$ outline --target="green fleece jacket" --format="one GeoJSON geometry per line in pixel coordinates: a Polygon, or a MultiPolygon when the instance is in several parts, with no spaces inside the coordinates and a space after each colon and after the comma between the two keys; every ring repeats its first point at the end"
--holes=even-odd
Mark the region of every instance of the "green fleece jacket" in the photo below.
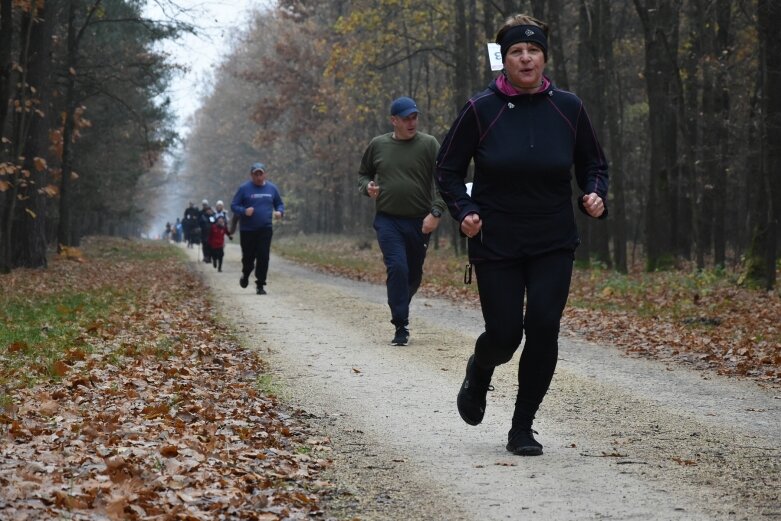
{"type": "Polygon", "coordinates": [[[381,188],[376,202],[376,211],[400,217],[425,217],[434,207],[444,213],[447,207],[435,188],[433,179],[439,144],[433,136],[418,131],[411,140],[398,140],[393,138],[391,133],[381,135],[372,139],[363,156],[360,167],[358,183],[360,192],[368,197],[367,186],[372,179],[381,188]]]}

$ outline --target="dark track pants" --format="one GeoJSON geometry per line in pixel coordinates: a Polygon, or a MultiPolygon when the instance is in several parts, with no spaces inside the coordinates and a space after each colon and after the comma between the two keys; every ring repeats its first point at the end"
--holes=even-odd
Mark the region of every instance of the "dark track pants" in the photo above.
{"type": "Polygon", "coordinates": [[[521,343],[525,331],[526,341],[519,361],[518,390],[513,426],[530,427],[537,411],[549,387],[556,367],[558,351],[558,338],[560,321],[568,296],[573,266],[574,254],[570,251],[559,251],[532,258],[510,261],[485,261],[475,265],[480,300],[486,329],[478,338],[475,345],[475,364],[480,372],[489,377],[494,367],[508,362],[521,343]],[[526,306],[524,315],[524,295],[526,299],[526,306]]]}
{"type": "Polygon", "coordinates": [[[242,251],[242,273],[244,277],[248,277],[255,270],[256,284],[258,288],[263,287],[266,283],[269,262],[270,248],[273,232],[273,228],[265,228],[260,230],[248,231],[240,231],[240,243],[242,251]]]}
{"type": "Polygon", "coordinates": [[[423,268],[430,234],[423,234],[422,229],[423,218],[411,218],[397,217],[382,213],[376,213],[373,226],[376,232],[379,246],[382,252],[387,274],[386,282],[388,301],[392,317],[391,322],[397,326],[407,326],[409,317],[409,305],[412,298],[418,289],[422,279],[423,268]]]}

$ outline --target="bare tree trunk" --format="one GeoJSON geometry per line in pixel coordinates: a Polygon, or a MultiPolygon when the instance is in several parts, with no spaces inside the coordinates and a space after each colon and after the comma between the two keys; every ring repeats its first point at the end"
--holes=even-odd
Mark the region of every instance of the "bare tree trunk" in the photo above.
{"type": "Polygon", "coordinates": [[[65,109],[63,127],[63,146],[61,172],[60,197],[57,252],[61,251],[62,246],[69,246],[73,244],[73,239],[71,225],[71,188],[70,184],[72,172],[73,154],[74,113],[76,108],[75,78],[77,63],[78,44],[76,26],[76,12],[78,0],[69,0],[68,5],[67,46],[66,70],[67,76],[65,94],[65,109]]]}
{"type": "Polygon", "coordinates": [[[552,33],[549,40],[550,51],[549,56],[553,63],[553,75],[554,83],[559,87],[565,90],[569,90],[570,86],[567,69],[567,60],[565,55],[562,41],[561,20],[560,13],[562,9],[561,0],[549,0],[549,14],[550,20],[549,25],[553,28],[558,28],[559,33],[552,33]]]}
{"type": "Polygon", "coordinates": [[[469,45],[469,40],[467,36],[466,0],[455,0],[454,4],[455,16],[454,63],[454,96],[453,103],[456,115],[469,98],[471,94],[470,87],[469,54],[470,50],[469,45]]]}
{"type": "Polygon", "coordinates": [[[0,273],[8,273],[13,266],[13,229],[18,197],[22,184],[27,182],[23,178],[18,159],[22,154],[29,130],[31,120],[34,116],[29,97],[31,93],[28,84],[28,69],[31,28],[37,8],[33,7],[33,12],[22,17],[22,23],[26,24],[25,29],[20,33],[26,36],[20,43],[20,61],[22,72],[19,76],[15,102],[19,106],[19,110],[14,114],[11,136],[11,153],[7,165],[11,167],[13,171],[8,177],[9,188],[5,193],[6,199],[2,209],[0,232],[0,273]]]}
{"type": "MultiPolygon", "coordinates": [[[[684,151],[682,155],[681,178],[687,180],[692,179],[690,188],[696,202],[690,222],[694,229],[696,267],[701,270],[705,268],[705,258],[711,243],[712,189],[706,177],[710,168],[704,163],[708,154],[706,141],[708,136],[703,135],[700,143],[700,125],[706,131],[710,126],[701,122],[710,116],[707,106],[712,88],[703,54],[708,52],[707,30],[703,0],[690,0],[689,5],[689,34],[682,66],[688,72],[683,82],[683,102],[680,106],[680,113],[684,151]]],[[[685,217],[681,216],[680,223],[684,223],[685,217]]]]}
{"type": "MultiPolygon", "coordinates": [[[[593,37],[592,13],[586,0],[580,0],[578,40],[578,75],[577,82],[578,94],[584,101],[589,110],[592,122],[597,126],[599,125],[599,117],[597,104],[596,83],[597,68],[596,57],[598,53],[596,41],[593,37]]],[[[576,212],[576,220],[581,242],[575,253],[576,260],[580,266],[586,268],[590,266],[592,255],[592,232],[591,219],[580,212],[576,212]]],[[[573,180],[576,195],[579,189],[573,180]]]]}
{"type": "Polygon", "coordinates": [[[645,41],[645,74],[649,107],[649,119],[651,139],[650,178],[646,219],[646,240],[647,270],[668,269],[674,264],[677,239],[678,206],[676,199],[677,191],[673,189],[672,182],[677,179],[678,162],[677,123],[677,109],[679,102],[677,57],[678,39],[677,33],[680,2],[671,0],[633,0],[643,26],[645,41]]]}
{"type": "Polygon", "coordinates": [[[532,15],[540,20],[546,20],[546,10],[547,0],[531,0],[532,10],[532,15]]]}
{"type": "Polygon", "coordinates": [[[35,14],[31,25],[30,50],[28,62],[28,86],[38,94],[34,104],[40,108],[30,115],[30,127],[24,147],[24,169],[31,174],[20,187],[20,204],[18,208],[13,230],[14,242],[12,256],[12,263],[15,268],[20,266],[35,268],[47,266],[46,244],[46,197],[41,190],[46,184],[48,176],[47,168],[41,159],[48,161],[48,136],[50,125],[48,98],[50,90],[52,41],[56,18],[55,13],[57,5],[56,0],[48,0],[43,9],[35,14]]]}
{"type": "Polygon", "coordinates": [[[781,170],[781,134],[781,35],[778,30],[781,25],[781,5],[777,1],[758,0],[758,15],[759,35],[762,61],[761,69],[763,73],[763,125],[764,129],[762,140],[764,155],[764,175],[767,180],[769,201],[768,210],[767,241],[765,251],[766,278],[765,287],[769,290],[775,286],[779,227],[781,219],[781,182],[778,175],[781,170]]]}
{"type": "MultiPolygon", "coordinates": [[[[578,94],[583,100],[593,123],[599,134],[605,125],[605,87],[609,79],[606,75],[604,65],[605,49],[601,46],[605,40],[602,36],[604,19],[599,3],[593,0],[580,0],[580,11],[578,59],[578,94]]],[[[608,228],[603,221],[596,221],[579,212],[576,218],[583,242],[576,252],[576,257],[582,265],[589,265],[593,259],[607,267],[612,268],[612,261],[609,250],[608,228]]]]}
{"type": "Polygon", "coordinates": [[[604,81],[607,88],[606,94],[605,113],[609,138],[611,163],[610,176],[612,197],[610,202],[611,211],[609,220],[613,245],[613,266],[618,271],[625,274],[628,270],[627,259],[627,224],[624,180],[625,172],[624,147],[622,131],[623,111],[623,93],[621,88],[620,75],[616,69],[613,48],[613,42],[615,38],[612,21],[611,0],[598,0],[599,10],[602,14],[602,22],[600,34],[601,47],[603,51],[604,63],[604,81]]]}
{"type": "MultiPolygon", "coordinates": [[[[485,48],[484,44],[479,46],[477,32],[478,28],[477,17],[477,0],[466,0],[468,4],[467,39],[466,46],[468,50],[467,59],[467,70],[469,71],[468,80],[469,78],[468,89],[469,95],[479,90],[482,76],[480,68],[478,66],[478,52],[485,48]]],[[[466,102],[466,97],[462,102],[466,102]]]]}
{"type": "Polygon", "coordinates": [[[62,173],[60,189],[60,206],[58,230],[58,252],[65,246],[77,245],[79,241],[78,232],[73,228],[71,220],[72,208],[71,198],[72,198],[70,182],[73,174],[73,151],[76,110],[77,108],[75,75],[77,74],[79,45],[84,32],[91,19],[101,4],[102,0],[95,0],[88,12],[81,28],[77,32],[76,25],[76,11],[81,8],[81,0],[68,0],[67,50],[66,65],[67,79],[65,93],[65,110],[63,126],[63,132],[62,173]]]}
{"type": "Polygon", "coordinates": [[[714,264],[718,267],[724,267],[726,263],[726,244],[727,180],[729,149],[729,126],[730,94],[727,87],[728,69],[727,62],[732,41],[730,33],[731,19],[731,0],[717,0],[716,5],[717,35],[716,33],[718,61],[718,68],[715,81],[718,90],[716,94],[716,105],[714,115],[716,123],[716,151],[718,159],[713,178],[713,209],[714,215],[713,224],[714,264]]]}
{"type": "MultiPolygon", "coordinates": [[[[467,14],[465,2],[470,0],[455,0],[454,4],[455,10],[455,27],[454,85],[453,98],[454,114],[458,113],[471,95],[470,86],[470,79],[475,72],[469,70],[469,60],[468,56],[470,52],[470,42],[467,36],[467,14]]],[[[460,253],[465,252],[459,230],[457,225],[450,228],[450,238],[451,246],[455,252],[460,253]]]]}
{"type": "Polygon", "coordinates": [[[0,0],[0,136],[4,133],[9,104],[7,102],[10,97],[12,72],[12,53],[13,31],[12,0],[0,0]]]}
{"type": "MultiPolygon", "coordinates": [[[[483,26],[484,38],[486,42],[494,42],[496,33],[499,27],[495,27],[494,19],[495,9],[491,1],[492,0],[486,0],[482,2],[483,22],[483,26]]],[[[483,70],[481,85],[482,86],[488,85],[495,76],[495,71],[491,71],[490,63],[486,59],[486,65],[483,70]]]]}
{"type": "MultiPolygon", "coordinates": [[[[12,0],[0,0],[0,166],[14,156],[6,142],[10,137],[7,133],[7,120],[13,73],[12,66],[13,20],[12,0]]],[[[10,237],[7,237],[5,218],[7,206],[11,204],[11,198],[5,189],[0,194],[0,234],[0,273],[9,273],[11,268],[10,253],[10,237]]],[[[0,182],[5,188],[12,176],[3,168],[0,172],[0,182]]]]}

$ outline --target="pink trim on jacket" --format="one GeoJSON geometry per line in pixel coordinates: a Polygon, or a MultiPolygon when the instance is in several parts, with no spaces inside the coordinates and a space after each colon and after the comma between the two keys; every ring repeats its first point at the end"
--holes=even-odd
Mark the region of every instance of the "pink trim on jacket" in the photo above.
{"type": "MultiPolygon", "coordinates": [[[[526,94],[519,91],[512,85],[504,74],[500,74],[496,80],[496,85],[499,90],[504,94],[510,96],[514,96],[522,94],[526,94]]],[[[550,81],[545,77],[543,75],[543,80],[540,88],[533,93],[541,92],[547,90],[550,85],[550,81]]]]}

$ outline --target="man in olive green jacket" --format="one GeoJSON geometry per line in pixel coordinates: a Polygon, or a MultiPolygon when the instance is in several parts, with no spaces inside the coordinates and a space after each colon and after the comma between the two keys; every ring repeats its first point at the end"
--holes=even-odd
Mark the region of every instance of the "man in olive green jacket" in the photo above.
{"type": "Polygon", "coordinates": [[[435,230],[446,207],[434,186],[433,176],[439,144],[433,136],[417,131],[419,109],[410,97],[400,97],[391,104],[390,121],[394,131],[373,138],[363,156],[359,172],[359,192],[375,200],[376,214],[373,224],[386,268],[388,301],[395,330],[392,345],[407,345],[409,338],[409,305],[420,284],[430,234],[435,230]]]}

